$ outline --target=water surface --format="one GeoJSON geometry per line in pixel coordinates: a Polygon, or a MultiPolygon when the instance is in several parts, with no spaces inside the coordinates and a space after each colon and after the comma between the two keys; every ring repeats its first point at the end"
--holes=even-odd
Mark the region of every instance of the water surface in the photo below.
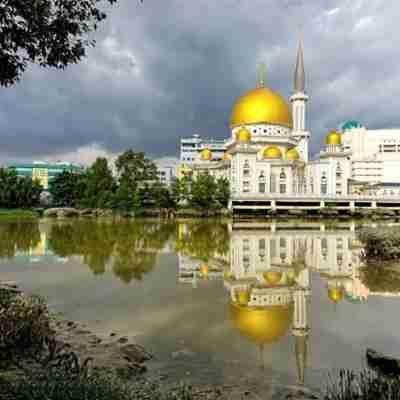
{"type": "Polygon", "coordinates": [[[25,290],[46,296],[52,308],[65,314],[66,318],[84,322],[101,336],[113,332],[131,337],[157,355],[150,365],[151,372],[162,372],[176,379],[191,377],[195,381],[216,382],[245,380],[261,385],[277,382],[319,387],[329,370],[344,367],[358,369],[365,366],[365,351],[367,347],[400,357],[400,320],[397,316],[400,291],[400,275],[395,271],[377,272],[362,265],[361,257],[362,249],[356,239],[356,224],[347,223],[334,226],[322,223],[227,223],[211,221],[196,221],[165,223],[154,221],[123,222],[80,220],[50,221],[0,222],[0,280],[17,280],[25,290]]]}

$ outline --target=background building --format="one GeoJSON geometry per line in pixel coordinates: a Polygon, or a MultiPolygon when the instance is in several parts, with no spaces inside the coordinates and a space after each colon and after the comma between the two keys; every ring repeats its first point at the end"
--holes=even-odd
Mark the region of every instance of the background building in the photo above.
{"type": "Polygon", "coordinates": [[[39,161],[34,161],[33,163],[27,164],[20,164],[12,165],[8,168],[15,170],[18,176],[31,178],[33,180],[38,180],[43,188],[46,190],[50,187],[52,182],[56,177],[58,175],[66,171],[71,172],[79,172],[83,171],[83,167],[78,165],[67,162],[50,163],[39,161]]]}
{"type": "Polygon", "coordinates": [[[222,160],[226,147],[226,140],[216,139],[211,139],[201,138],[199,135],[195,134],[191,137],[187,138],[181,138],[180,149],[180,162],[185,164],[189,164],[197,162],[201,159],[201,152],[205,149],[209,149],[212,153],[212,161],[217,161],[222,160]]]}

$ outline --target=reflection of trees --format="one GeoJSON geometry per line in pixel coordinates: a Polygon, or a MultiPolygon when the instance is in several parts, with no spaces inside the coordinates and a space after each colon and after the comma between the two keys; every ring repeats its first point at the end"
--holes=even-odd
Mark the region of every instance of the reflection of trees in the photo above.
{"type": "Polygon", "coordinates": [[[96,274],[101,274],[105,272],[107,264],[111,263],[113,272],[125,282],[129,282],[133,279],[142,279],[143,274],[149,272],[155,265],[157,253],[164,247],[175,226],[168,224],[137,221],[133,222],[99,222],[87,220],[88,221],[76,221],[52,226],[49,242],[50,248],[57,254],[64,257],[74,255],[81,255],[85,264],[96,274]]]}
{"type": "Polygon", "coordinates": [[[18,222],[2,223],[0,230],[0,258],[11,258],[15,256],[17,252],[27,252],[32,248],[36,247],[40,242],[40,233],[38,223],[34,221],[18,222]]]}
{"type": "Polygon", "coordinates": [[[373,265],[370,265],[361,269],[361,275],[360,277],[363,284],[372,292],[400,292],[400,271],[398,270],[387,267],[384,268],[373,265]]]}
{"type": "Polygon", "coordinates": [[[222,256],[227,254],[229,250],[229,236],[228,225],[220,222],[214,221],[216,222],[207,222],[193,223],[188,225],[189,227],[188,233],[182,237],[178,237],[175,244],[176,251],[183,254],[206,261],[217,255],[222,256]]]}

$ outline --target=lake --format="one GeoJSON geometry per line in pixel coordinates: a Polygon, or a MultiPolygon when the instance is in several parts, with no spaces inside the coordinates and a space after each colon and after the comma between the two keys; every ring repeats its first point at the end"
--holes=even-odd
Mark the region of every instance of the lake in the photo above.
{"type": "Polygon", "coordinates": [[[400,319],[397,314],[400,304],[400,274],[393,270],[390,275],[362,266],[362,247],[356,238],[357,224],[352,222],[338,224],[301,222],[224,222],[201,220],[166,222],[137,220],[120,222],[70,219],[62,221],[55,220],[0,222],[0,280],[16,280],[25,291],[45,296],[51,308],[64,314],[67,319],[85,322],[96,334],[108,336],[111,332],[132,337],[157,357],[148,364],[151,374],[164,373],[167,378],[216,383],[241,381],[258,385],[268,385],[272,383],[297,384],[318,388],[326,381],[327,374],[340,368],[360,369],[366,365],[365,352],[368,347],[400,358],[400,319]]]}

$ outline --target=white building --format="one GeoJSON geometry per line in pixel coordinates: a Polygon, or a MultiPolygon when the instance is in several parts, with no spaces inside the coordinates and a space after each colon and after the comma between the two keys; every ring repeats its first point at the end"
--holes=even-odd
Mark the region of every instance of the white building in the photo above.
{"type": "Polygon", "coordinates": [[[156,160],[155,163],[157,167],[157,174],[159,179],[161,183],[167,186],[170,186],[172,182],[176,179],[179,164],[177,160],[173,160],[168,159],[164,160],[156,160]]]}
{"type": "Polygon", "coordinates": [[[197,162],[201,160],[201,154],[203,150],[207,149],[212,152],[212,161],[218,161],[222,160],[224,154],[226,149],[226,140],[211,139],[201,138],[199,135],[195,134],[191,137],[187,138],[181,138],[180,151],[180,159],[181,163],[186,164],[192,164],[197,162]]]}
{"type": "Polygon", "coordinates": [[[309,208],[313,206],[310,201],[317,202],[315,207],[320,208],[329,205],[326,201],[344,200],[343,207],[353,208],[366,206],[375,207],[400,207],[400,129],[368,130],[356,121],[349,121],[343,125],[342,132],[332,131],[327,134],[324,147],[316,160],[309,160],[309,143],[311,134],[306,125],[306,111],[309,98],[305,90],[305,77],[302,46],[300,42],[297,57],[294,78],[294,90],[289,103],[279,94],[266,86],[263,76],[259,77],[258,87],[246,93],[237,100],[233,107],[230,120],[230,136],[218,150],[196,136],[191,139],[182,139],[181,163],[189,163],[194,175],[205,172],[218,176],[226,176],[231,182],[231,208],[263,209],[284,207],[289,208],[298,207],[309,208]],[[360,200],[369,200],[368,204],[360,203],[360,200]]]}

